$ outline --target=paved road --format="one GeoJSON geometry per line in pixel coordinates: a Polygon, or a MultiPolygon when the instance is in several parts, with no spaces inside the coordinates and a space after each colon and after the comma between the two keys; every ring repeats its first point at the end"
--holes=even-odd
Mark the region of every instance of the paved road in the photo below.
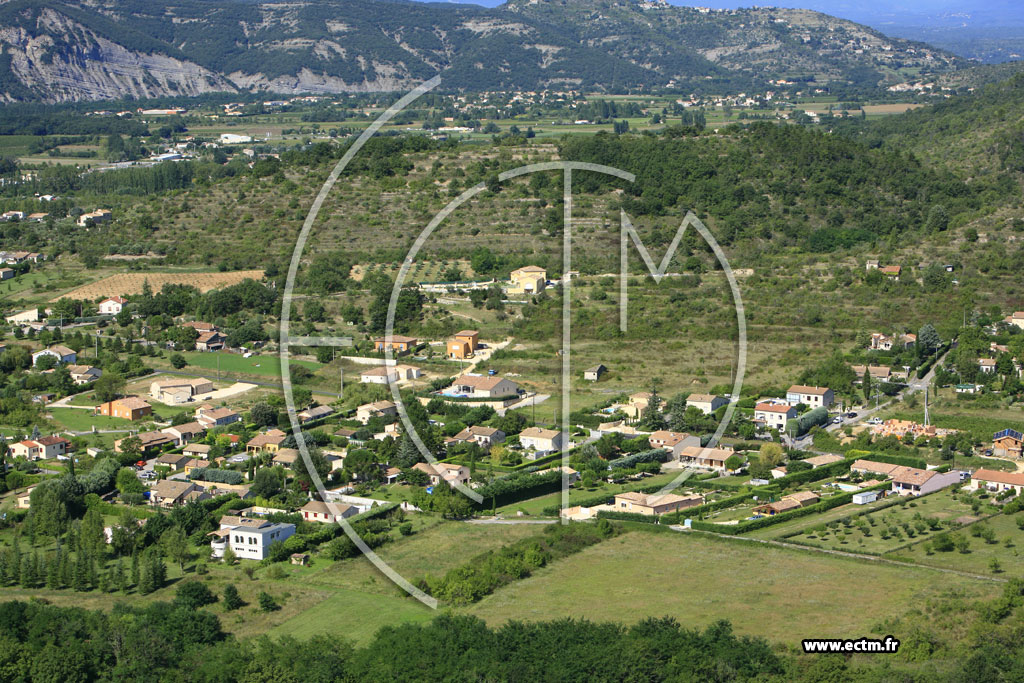
{"type": "Polygon", "coordinates": [[[471,524],[504,525],[531,524],[534,525],[545,525],[557,523],[559,520],[551,519],[504,519],[500,517],[490,517],[492,518],[470,519],[466,521],[471,524]]]}

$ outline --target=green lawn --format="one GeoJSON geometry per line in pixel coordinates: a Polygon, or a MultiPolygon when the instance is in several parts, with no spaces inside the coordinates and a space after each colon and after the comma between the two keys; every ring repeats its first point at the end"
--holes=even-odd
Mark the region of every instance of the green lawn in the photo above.
{"type": "Polygon", "coordinates": [[[54,421],[73,431],[88,431],[94,426],[98,429],[121,429],[126,430],[137,429],[140,423],[124,419],[105,416],[93,416],[92,411],[75,408],[53,408],[48,410],[53,416],[54,421]]]}
{"type": "MultiPolygon", "coordinates": [[[[186,359],[188,364],[181,370],[185,372],[194,372],[211,370],[216,371],[219,365],[222,374],[236,375],[238,374],[277,377],[281,376],[280,357],[275,354],[264,354],[245,358],[240,354],[220,353],[186,352],[182,354],[186,359]]],[[[317,362],[300,360],[291,360],[291,365],[299,365],[315,371],[322,366],[317,362]]]]}
{"type": "Polygon", "coordinates": [[[990,567],[991,559],[996,559],[1007,576],[1015,577],[1020,575],[1020,570],[1024,562],[1021,553],[1024,548],[1024,531],[1019,528],[1016,522],[1023,515],[1019,514],[1011,516],[1001,514],[957,532],[970,540],[967,554],[956,551],[928,553],[925,541],[887,555],[897,559],[905,559],[923,564],[985,574],[993,573],[990,567]],[[995,543],[987,543],[984,539],[971,535],[976,526],[990,526],[995,532],[995,543]]]}

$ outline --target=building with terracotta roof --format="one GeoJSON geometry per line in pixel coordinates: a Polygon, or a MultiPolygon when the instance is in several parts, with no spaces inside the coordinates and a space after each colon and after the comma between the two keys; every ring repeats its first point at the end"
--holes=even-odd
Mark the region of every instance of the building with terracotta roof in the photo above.
{"type": "Polygon", "coordinates": [[[101,315],[115,315],[121,312],[126,304],[128,303],[128,300],[120,296],[113,296],[101,301],[98,306],[98,310],[101,315]]]}
{"type": "Polygon", "coordinates": [[[694,393],[689,395],[686,402],[687,408],[692,407],[696,408],[705,414],[712,414],[721,407],[728,404],[728,400],[721,396],[709,394],[694,393]]]}
{"type": "Polygon", "coordinates": [[[665,494],[659,495],[636,492],[626,492],[614,495],[614,510],[621,512],[648,515],[659,515],[701,505],[704,501],[703,497],[697,494],[689,495],[665,494]]]}
{"type": "Polygon", "coordinates": [[[783,401],[765,401],[756,404],[754,414],[754,421],[761,424],[766,429],[776,429],[780,431],[785,430],[787,421],[797,417],[797,412],[795,406],[783,401]]]}
{"type": "Polygon", "coordinates": [[[533,295],[541,292],[546,288],[547,275],[545,269],[537,266],[526,266],[510,272],[510,284],[506,290],[509,295],[533,295]]]}
{"type": "Polygon", "coordinates": [[[1013,491],[1015,495],[1020,495],[1024,490],[1024,473],[1016,472],[1004,472],[980,468],[971,475],[970,489],[975,490],[984,490],[996,493],[1001,493],[1005,491],[1013,491]]]}
{"type": "Polygon", "coordinates": [[[892,491],[901,495],[909,495],[916,496],[925,495],[960,482],[960,471],[952,471],[941,473],[935,470],[922,470],[917,468],[905,467],[892,474],[892,491]]]}
{"type": "Polygon", "coordinates": [[[135,421],[152,415],[152,408],[150,404],[138,396],[128,396],[95,406],[93,414],[120,418],[135,421]]]}
{"type": "Polygon", "coordinates": [[[830,407],[834,402],[834,393],[829,387],[823,387],[799,385],[793,385],[787,390],[786,401],[792,405],[804,404],[813,409],[821,407],[830,407]]]}
{"type": "Polygon", "coordinates": [[[414,349],[418,344],[417,338],[400,335],[393,335],[389,338],[379,338],[374,340],[375,348],[376,352],[383,352],[389,347],[396,354],[400,354],[407,353],[414,349]]]}
{"type": "Polygon", "coordinates": [[[286,433],[278,429],[271,429],[266,432],[257,435],[248,441],[246,445],[248,453],[271,452],[277,452],[283,442],[287,437],[286,433]]]}
{"type": "Polygon", "coordinates": [[[564,431],[534,427],[530,427],[519,433],[520,445],[531,452],[526,455],[527,459],[535,459],[547,454],[563,450],[568,443],[564,431]]]}
{"type": "Polygon", "coordinates": [[[476,398],[502,398],[517,395],[519,389],[518,384],[507,379],[496,375],[488,376],[489,375],[466,374],[455,378],[451,386],[452,390],[462,394],[476,398]]]}
{"type": "Polygon", "coordinates": [[[473,357],[479,345],[479,332],[475,330],[463,330],[454,334],[454,338],[447,343],[447,354],[449,359],[465,359],[473,357]]]}

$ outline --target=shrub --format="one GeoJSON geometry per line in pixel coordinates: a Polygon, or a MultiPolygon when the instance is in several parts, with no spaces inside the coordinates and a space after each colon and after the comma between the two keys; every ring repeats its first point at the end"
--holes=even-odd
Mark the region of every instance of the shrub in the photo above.
{"type": "Polygon", "coordinates": [[[245,603],[241,598],[235,585],[233,584],[229,584],[224,588],[223,602],[224,606],[227,611],[232,611],[241,608],[245,603]]]}
{"type": "Polygon", "coordinates": [[[174,602],[191,610],[197,609],[203,606],[217,602],[218,598],[212,592],[206,584],[196,580],[189,580],[183,582],[178,586],[174,602]]]}
{"type": "Polygon", "coordinates": [[[260,610],[267,613],[279,610],[280,607],[273,597],[268,592],[260,592],[258,596],[258,604],[260,610]]]}

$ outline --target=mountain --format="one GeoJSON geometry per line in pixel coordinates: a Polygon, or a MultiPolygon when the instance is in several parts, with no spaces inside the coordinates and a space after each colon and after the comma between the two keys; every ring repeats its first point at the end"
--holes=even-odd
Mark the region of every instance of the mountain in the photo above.
{"type": "Polygon", "coordinates": [[[59,102],[130,97],[187,96],[216,91],[264,90],[286,94],[405,90],[441,71],[449,90],[575,88],[613,92],[666,87],[687,91],[737,90],[762,86],[770,79],[787,78],[850,91],[901,81],[907,73],[927,75],[951,71],[963,65],[955,56],[924,44],[889,38],[867,27],[812,11],[779,9],[705,10],[637,0],[512,0],[497,8],[384,0],[318,0],[260,3],[243,0],[97,0],[79,3],[55,0],[16,0],[0,5],[0,100],[59,102]]]}

